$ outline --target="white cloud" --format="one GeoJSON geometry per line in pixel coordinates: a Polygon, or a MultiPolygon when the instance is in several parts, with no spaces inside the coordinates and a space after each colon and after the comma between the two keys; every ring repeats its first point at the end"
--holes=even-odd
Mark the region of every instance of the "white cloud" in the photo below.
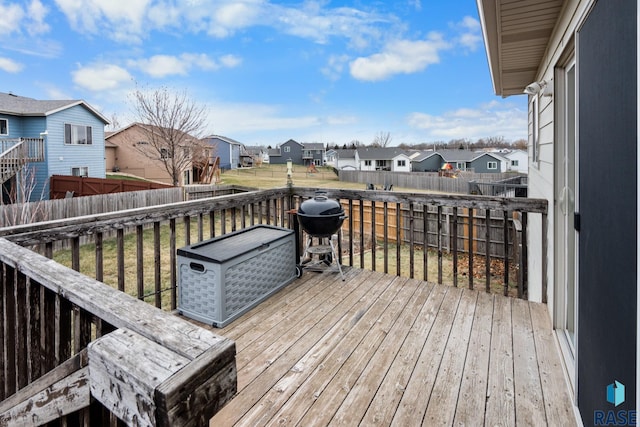
{"type": "Polygon", "coordinates": [[[321,69],[322,74],[323,74],[329,79],[334,81],[340,78],[346,65],[350,58],[346,55],[331,55],[328,60],[327,65],[321,69]]]}
{"type": "Polygon", "coordinates": [[[228,55],[223,55],[223,56],[219,58],[221,64],[225,67],[230,68],[234,68],[238,66],[242,63],[242,58],[236,55],[232,55],[230,54],[228,55]]]}
{"type": "Polygon", "coordinates": [[[151,0],[86,0],[82,1],[74,0],[54,0],[58,6],[67,17],[72,27],[77,31],[90,34],[103,34],[117,41],[124,42],[138,42],[149,30],[145,25],[145,21],[151,0]]]}
{"type": "Polygon", "coordinates": [[[423,132],[427,141],[446,140],[464,138],[475,139],[493,136],[502,136],[509,140],[515,140],[523,137],[523,133],[527,128],[527,112],[521,109],[508,104],[497,104],[491,103],[476,109],[464,108],[443,113],[442,115],[434,115],[418,112],[411,113],[407,118],[408,125],[423,132]]]}
{"type": "Polygon", "coordinates": [[[74,83],[84,89],[92,91],[96,91],[113,90],[118,89],[123,85],[132,81],[132,75],[125,69],[116,65],[108,64],[93,64],[95,65],[80,68],[72,73],[74,83]]]}
{"type": "Polygon", "coordinates": [[[16,4],[11,4],[7,5],[3,4],[0,4],[0,15],[3,19],[0,19],[0,35],[7,35],[19,31],[20,27],[20,23],[25,16],[25,12],[22,7],[16,4]]]}
{"type": "Polygon", "coordinates": [[[358,80],[371,81],[378,81],[386,79],[396,74],[409,74],[422,71],[432,64],[440,62],[439,52],[450,47],[440,34],[432,33],[427,39],[414,41],[406,40],[399,40],[388,43],[382,52],[366,57],[361,57],[351,62],[350,67],[351,75],[358,80]]]}
{"type": "Polygon", "coordinates": [[[190,63],[179,58],[179,57],[167,55],[156,55],[146,59],[140,59],[136,61],[130,61],[130,65],[135,67],[154,78],[160,78],[172,75],[186,75],[190,67],[190,63]]]}
{"type": "Polygon", "coordinates": [[[48,8],[43,5],[39,0],[32,0],[28,8],[28,15],[31,21],[28,25],[27,30],[31,35],[35,35],[45,33],[49,31],[50,27],[45,20],[48,12],[48,8]]]}
{"type": "Polygon", "coordinates": [[[223,67],[230,68],[238,66],[241,62],[241,58],[233,55],[224,55],[217,61],[206,54],[184,53],[178,56],[164,55],[156,55],[149,58],[129,61],[128,65],[141,71],[154,78],[162,78],[173,75],[187,75],[191,70],[195,68],[208,71],[217,70],[223,67]]]}
{"type": "Polygon", "coordinates": [[[466,49],[473,52],[482,44],[481,26],[478,20],[467,15],[463,20],[454,26],[460,33],[457,39],[457,43],[466,49]]]}
{"type": "Polygon", "coordinates": [[[21,71],[23,69],[24,65],[13,60],[12,59],[0,57],[0,70],[2,70],[9,73],[17,73],[21,71]]]}
{"type": "Polygon", "coordinates": [[[377,40],[383,37],[384,31],[380,26],[398,25],[397,19],[391,16],[385,16],[372,12],[368,12],[349,7],[323,8],[322,2],[312,1],[304,2],[303,8],[294,8],[278,6],[272,6],[273,10],[269,14],[278,18],[274,26],[284,33],[311,40],[317,43],[324,44],[328,43],[331,38],[338,37],[347,39],[353,48],[361,49],[369,46],[372,40],[377,40]]]}

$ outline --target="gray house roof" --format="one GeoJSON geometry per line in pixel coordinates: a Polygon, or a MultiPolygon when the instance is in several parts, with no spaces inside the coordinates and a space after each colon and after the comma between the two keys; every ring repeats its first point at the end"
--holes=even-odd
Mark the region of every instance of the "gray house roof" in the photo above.
{"type": "Polygon", "coordinates": [[[360,160],[389,160],[403,154],[406,155],[405,151],[401,149],[393,147],[366,147],[362,148],[359,148],[356,150],[360,160]]]}
{"type": "Polygon", "coordinates": [[[333,150],[336,154],[338,158],[343,159],[348,159],[346,158],[355,159],[355,154],[356,150],[354,149],[337,149],[333,150]]]}
{"type": "Polygon", "coordinates": [[[209,135],[202,139],[208,140],[206,139],[217,139],[230,144],[233,145],[243,145],[243,144],[237,141],[227,137],[219,135],[209,135]]]}
{"type": "Polygon", "coordinates": [[[302,145],[304,149],[309,150],[319,150],[321,151],[325,149],[325,147],[323,143],[303,143],[302,145]]]}
{"type": "Polygon", "coordinates": [[[110,123],[105,117],[83,100],[38,100],[31,98],[18,96],[10,93],[4,93],[0,92],[0,113],[18,116],[47,116],[78,105],[82,105],[84,107],[106,124],[110,123]]]}

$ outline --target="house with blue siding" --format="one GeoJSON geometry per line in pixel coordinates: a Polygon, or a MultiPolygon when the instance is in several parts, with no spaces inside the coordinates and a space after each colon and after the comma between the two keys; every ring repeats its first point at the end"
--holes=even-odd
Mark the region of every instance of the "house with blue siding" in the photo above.
{"type": "Polygon", "coordinates": [[[253,158],[247,150],[244,144],[227,137],[218,135],[211,135],[202,139],[212,147],[212,157],[220,157],[220,168],[224,170],[233,169],[244,167],[251,166],[253,162],[253,158]]]}
{"type": "Polygon", "coordinates": [[[20,173],[33,173],[36,185],[30,193],[30,202],[49,198],[49,178],[53,175],[69,175],[105,178],[105,153],[104,128],[109,122],[105,117],[83,100],[38,100],[7,93],[0,93],[0,164],[6,172],[8,164],[16,165],[16,159],[21,158],[20,166],[2,176],[3,194],[15,185],[20,173]],[[33,157],[33,151],[39,151],[36,147],[42,147],[40,155],[33,157]],[[26,143],[30,144],[28,149],[22,150],[20,156],[20,147],[26,143]]]}
{"type": "Polygon", "coordinates": [[[428,172],[435,172],[440,170],[447,164],[451,165],[452,169],[466,171],[473,171],[477,173],[495,173],[506,172],[509,161],[504,157],[496,153],[486,152],[476,152],[465,150],[443,149],[444,150],[431,151],[420,154],[412,159],[413,171],[428,172]]]}

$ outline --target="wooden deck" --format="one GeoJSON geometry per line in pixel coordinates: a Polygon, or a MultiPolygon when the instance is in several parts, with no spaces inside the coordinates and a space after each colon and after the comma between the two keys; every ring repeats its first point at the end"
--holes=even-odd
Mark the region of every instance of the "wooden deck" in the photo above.
{"type": "Polygon", "coordinates": [[[303,426],[346,425],[386,426],[441,425],[567,426],[576,425],[558,351],[545,305],[494,295],[356,269],[346,269],[346,282],[341,281],[338,274],[309,272],[277,294],[225,328],[214,331],[237,341],[238,395],[212,419],[210,426],[299,425],[303,426]]]}

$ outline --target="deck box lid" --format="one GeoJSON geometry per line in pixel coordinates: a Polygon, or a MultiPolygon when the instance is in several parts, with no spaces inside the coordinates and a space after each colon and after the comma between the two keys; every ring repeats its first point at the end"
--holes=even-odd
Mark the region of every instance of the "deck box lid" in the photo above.
{"type": "Polygon", "coordinates": [[[257,225],[220,236],[195,244],[178,249],[177,255],[204,261],[223,263],[236,257],[256,249],[265,248],[276,241],[294,233],[293,230],[267,225],[257,225]]]}

